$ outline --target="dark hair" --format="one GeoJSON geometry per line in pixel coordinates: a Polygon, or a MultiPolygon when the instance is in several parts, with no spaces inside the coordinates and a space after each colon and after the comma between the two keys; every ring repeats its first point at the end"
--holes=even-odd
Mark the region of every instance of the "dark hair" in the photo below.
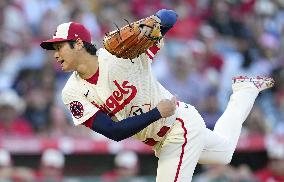
{"type": "MultiPolygon", "coordinates": [[[[97,49],[95,46],[95,45],[92,44],[87,42],[83,41],[83,44],[85,49],[88,53],[92,55],[96,55],[97,49]]],[[[69,46],[73,49],[74,47],[74,45],[76,41],[70,40],[72,41],[68,41],[69,46]]]]}

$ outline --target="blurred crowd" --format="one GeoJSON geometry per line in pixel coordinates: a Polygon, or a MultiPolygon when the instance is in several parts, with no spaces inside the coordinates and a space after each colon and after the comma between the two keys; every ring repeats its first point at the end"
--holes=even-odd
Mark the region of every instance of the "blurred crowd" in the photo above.
{"type": "MultiPolygon", "coordinates": [[[[16,165],[13,157],[10,152],[4,149],[0,149],[0,182],[90,182],[155,182],[155,172],[150,176],[141,175],[141,160],[136,152],[131,150],[122,150],[117,152],[114,156],[112,164],[108,165],[113,166],[105,171],[97,175],[89,174],[87,176],[66,175],[65,171],[66,163],[66,158],[64,153],[59,150],[50,148],[43,151],[36,167],[34,168],[28,167],[24,165],[16,165]]],[[[229,165],[204,165],[200,171],[193,176],[193,182],[284,182],[284,147],[283,140],[274,137],[267,137],[266,144],[267,154],[269,160],[265,166],[256,170],[252,170],[248,164],[244,163],[237,166],[229,165]]],[[[75,166],[73,172],[78,173],[75,166]]],[[[78,165],[85,165],[83,164],[75,164],[78,165]]]]}
{"type": "MultiPolygon", "coordinates": [[[[272,76],[276,82],[275,87],[261,94],[245,124],[242,134],[246,136],[259,135],[268,136],[272,133],[276,135],[284,136],[284,12],[284,0],[122,0],[71,0],[0,0],[0,7],[0,136],[8,136],[28,137],[32,136],[55,137],[67,136],[74,137],[98,137],[84,127],[74,127],[69,113],[63,105],[61,99],[61,90],[68,77],[55,62],[52,54],[41,49],[39,43],[43,40],[49,39],[56,29],[57,25],[63,22],[75,21],[80,22],[90,29],[94,43],[98,48],[102,47],[102,40],[105,33],[115,29],[115,24],[122,26],[126,24],[125,19],[131,22],[153,14],[161,8],[167,8],[175,10],[179,16],[176,25],[169,31],[164,39],[165,45],[153,62],[153,71],[162,84],[181,100],[193,105],[198,109],[205,120],[207,127],[212,129],[225,108],[231,93],[231,77],[241,75],[255,76],[260,75],[272,76]]],[[[246,173],[246,167],[238,169],[241,174],[246,173]]],[[[216,167],[215,171],[221,171],[225,169],[216,167]]]]}
{"type": "Polygon", "coordinates": [[[65,157],[63,153],[58,150],[52,149],[46,149],[40,157],[40,159],[37,169],[33,169],[25,166],[19,166],[15,165],[12,156],[7,150],[1,149],[0,152],[0,182],[59,182],[63,180],[63,173],[65,162],[65,157]]]}

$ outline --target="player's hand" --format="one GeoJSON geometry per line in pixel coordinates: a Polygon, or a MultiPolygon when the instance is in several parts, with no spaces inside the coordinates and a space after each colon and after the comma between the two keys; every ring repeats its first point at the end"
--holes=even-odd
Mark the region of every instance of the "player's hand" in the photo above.
{"type": "Polygon", "coordinates": [[[163,119],[164,118],[168,117],[174,114],[176,109],[176,101],[177,103],[176,97],[173,97],[171,100],[167,99],[162,100],[157,104],[157,108],[159,111],[163,119]]]}
{"type": "Polygon", "coordinates": [[[157,23],[154,23],[154,24],[150,26],[146,24],[142,23],[139,26],[140,34],[138,36],[139,41],[142,37],[154,38],[158,40],[160,40],[162,36],[160,30],[160,21],[159,17],[155,16],[151,16],[148,18],[152,18],[157,23]]]}
{"type": "Polygon", "coordinates": [[[141,39],[144,35],[149,36],[152,30],[152,28],[147,26],[141,26],[139,27],[140,29],[140,34],[138,35],[138,39],[141,39]]]}

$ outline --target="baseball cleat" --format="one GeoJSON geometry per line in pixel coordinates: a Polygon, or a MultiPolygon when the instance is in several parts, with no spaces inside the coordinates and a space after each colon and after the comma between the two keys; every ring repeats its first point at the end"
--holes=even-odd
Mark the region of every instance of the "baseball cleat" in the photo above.
{"type": "Polygon", "coordinates": [[[237,77],[233,77],[232,79],[233,87],[239,87],[236,85],[240,85],[240,87],[246,87],[249,85],[247,84],[254,85],[256,89],[257,88],[259,92],[266,89],[273,87],[273,86],[275,82],[272,77],[259,76],[253,77],[243,76],[239,76],[237,77]]]}

